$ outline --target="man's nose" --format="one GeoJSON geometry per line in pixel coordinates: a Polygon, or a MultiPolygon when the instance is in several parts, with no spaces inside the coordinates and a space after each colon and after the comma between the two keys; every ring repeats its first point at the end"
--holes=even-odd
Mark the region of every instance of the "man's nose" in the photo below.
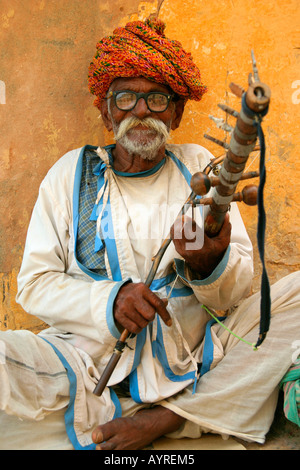
{"type": "Polygon", "coordinates": [[[135,107],[131,110],[132,114],[140,119],[142,119],[150,115],[151,113],[151,112],[148,108],[147,104],[144,98],[140,97],[138,100],[135,107]]]}

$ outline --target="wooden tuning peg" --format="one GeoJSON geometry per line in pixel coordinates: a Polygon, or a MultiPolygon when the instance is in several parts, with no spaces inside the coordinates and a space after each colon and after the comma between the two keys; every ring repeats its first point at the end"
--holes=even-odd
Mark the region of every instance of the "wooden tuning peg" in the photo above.
{"type": "Polygon", "coordinates": [[[245,91],[241,86],[234,83],[230,83],[229,87],[233,94],[234,94],[238,97],[241,98],[245,91]]]}
{"type": "Polygon", "coordinates": [[[190,185],[193,192],[198,195],[202,196],[208,193],[211,187],[211,181],[209,177],[204,173],[200,172],[197,172],[192,176],[190,185]]]}
{"type": "Polygon", "coordinates": [[[220,146],[228,150],[230,145],[225,142],[215,138],[216,137],[213,137],[207,134],[204,134],[204,138],[206,138],[206,139],[211,141],[220,146]]]}
{"type": "Polygon", "coordinates": [[[258,187],[254,185],[248,185],[244,187],[242,191],[233,195],[233,201],[244,202],[246,205],[253,206],[257,204],[257,199],[258,187]]]}

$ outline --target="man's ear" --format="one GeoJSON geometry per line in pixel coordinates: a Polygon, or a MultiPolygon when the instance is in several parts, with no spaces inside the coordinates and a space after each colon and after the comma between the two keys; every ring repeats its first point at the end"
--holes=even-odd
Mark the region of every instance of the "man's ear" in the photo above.
{"type": "Polygon", "coordinates": [[[102,100],[100,108],[102,119],[105,126],[108,131],[112,131],[113,129],[113,128],[110,116],[108,109],[108,100],[104,99],[105,100],[102,100]]]}
{"type": "Polygon", "coordinates": [[[175,104],[176,105],[174,115],[172,122],[171,127],[172,130],[176,130],[179,126],[184,112],[185,100],[180,98],[175,104]]]}

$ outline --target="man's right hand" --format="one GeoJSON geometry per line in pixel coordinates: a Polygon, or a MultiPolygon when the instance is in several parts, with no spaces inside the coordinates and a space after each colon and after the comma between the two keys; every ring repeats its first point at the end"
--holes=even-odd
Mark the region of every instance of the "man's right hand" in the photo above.
{"type": "Polygon", "coordinates": [[[153,320],[157,312],[167,326],[171,326],[172,320],[166,308],[166,303],[155,294],[143,283],[128,283],[120,288],[114,304],[114,316],[116,324],[120,332],[124,329],[126,329],[131,333],[137,334],[153,320]]]}

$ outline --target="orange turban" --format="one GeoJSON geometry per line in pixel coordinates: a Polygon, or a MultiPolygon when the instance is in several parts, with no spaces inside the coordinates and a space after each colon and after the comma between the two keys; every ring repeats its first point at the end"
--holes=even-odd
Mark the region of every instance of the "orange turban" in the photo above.
{"type": "Polygon", "coordinates": [[[169,86],[178,95],[186,99],[199,100],[206,91],[206,87],[202,84],[200,72],[194,63],[190,53],[185,52],[180,42],[166,38],[164,34],[165,24],[159,19],[149,19],[144,22],[138,21],[127,23],[125,27],[119,27],[113,31],[113,35],[102,39],[97,45],[97,52],[89,68],[88,84],[90,92],[96,96],[95,106],[99,107],[109,88],[115,78],[131,78],[141,76],[157,83],[169,86]]]}

